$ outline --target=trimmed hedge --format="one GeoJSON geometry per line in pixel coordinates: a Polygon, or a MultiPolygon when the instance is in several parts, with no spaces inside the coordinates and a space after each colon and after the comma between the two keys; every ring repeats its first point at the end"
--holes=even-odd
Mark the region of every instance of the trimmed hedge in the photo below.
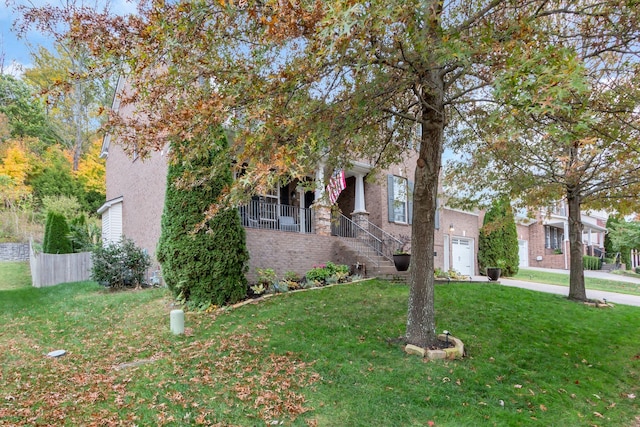
{"type": "Polygon", "coordinates": [[[601,268],[601,260],[599,257],[591,256],[583,256],[583,266],[584,270],[600,270],[601,268]]]}

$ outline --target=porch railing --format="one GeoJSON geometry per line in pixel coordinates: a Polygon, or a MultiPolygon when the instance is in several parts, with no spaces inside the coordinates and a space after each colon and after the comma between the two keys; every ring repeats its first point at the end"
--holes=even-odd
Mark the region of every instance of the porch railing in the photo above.
{"type": "Polygon", "coordinates": [[[312,209],[274,203],[257,200],[253,200],[246,205],[238,207],[243,227],[304,233],[315,233],[314,222],[314,213],[312,209]]]}

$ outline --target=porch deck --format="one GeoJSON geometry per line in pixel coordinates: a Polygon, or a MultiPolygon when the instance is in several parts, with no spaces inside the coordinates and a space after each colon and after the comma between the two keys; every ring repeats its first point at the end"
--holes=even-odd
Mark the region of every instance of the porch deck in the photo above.
{"type": "Polygon", "coordinates": [[[239,207],[242,225],[248,228],[255,228],[288,232],[306,233],[315,234],[314,219],[314,213],[312,209],[257,200],[253,200],[249,204],[239,207]]]}

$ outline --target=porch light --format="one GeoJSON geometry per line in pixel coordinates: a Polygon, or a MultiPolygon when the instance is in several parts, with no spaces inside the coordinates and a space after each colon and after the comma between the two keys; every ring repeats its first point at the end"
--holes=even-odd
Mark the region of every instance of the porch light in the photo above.
{"type": "Polygon", "coordinates": [[[449,232],[454,232],[455,230],[454,225],[452,224],[450,224],[449,228],[449,232]]]}

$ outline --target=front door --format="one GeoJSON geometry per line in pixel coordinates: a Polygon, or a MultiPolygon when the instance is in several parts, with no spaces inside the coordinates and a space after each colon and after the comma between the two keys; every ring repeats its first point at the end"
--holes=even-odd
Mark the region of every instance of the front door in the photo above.
{"type": "Polygon", "coordinates": [[[519,248],[519,267],[528,267],[529,265],[528,250],[528,241],[526,240],[518,240],[519,248]]]}
{"type": "Polygon", "coordinates": [[[455,237],[452,240],[452,268],[456,271],[463,275],[471,276],[474,274],[473,261],[473,256],[474,252],[472,239],[459,238],[455,237]]]}

